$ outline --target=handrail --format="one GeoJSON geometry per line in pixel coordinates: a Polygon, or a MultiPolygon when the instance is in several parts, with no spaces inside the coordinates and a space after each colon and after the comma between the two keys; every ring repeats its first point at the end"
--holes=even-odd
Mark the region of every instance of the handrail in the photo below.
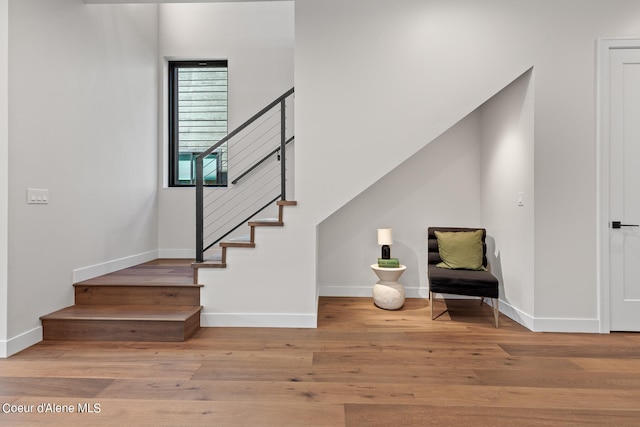
{"type": "Polygon", "coordinates": [[[294,88],[292,88],[286,92],[278,98],[257,113],[224,137],[211,147],[199,155],[196,159],[196,161],[200,160],[205,157],[209,155],[218,148],[233,137],[246,128],[254,122],[272,108],[279,104],[286,98],[290,95],[294,93],[294,88]]]}
{"type": "MultiPolygon", "coordinates": [[[[204,262],[204,253],[213,246],[238,228],[278,199],[286,200],[286,145],[295,139],[293,135],[287,140],[286,131],[286,99],[295,92],[293,87],[231,132],[215,144],[197,156],[195,161],[196,177],[195,189],[196,193],[196,262],[204,262]],[[204,178],[204,159],[224,144],[227,143],[231,144],[231,139],[250,126],[278,105],[280,106],[280,141],[279,146],[256,162],[231,182],[234,186],[221,191],[229,192],[234,190],[236,184],[251,173],[255,171],[276,153],[280,152],[278,159],[280,163],[280,186],[279,194],[268,204],[260,209],[247,219],[242,221],[230,230],[223,231],[223,235],[214,238],[214,243],[206,244],[204,234],[205,227],[204,178]]],[[[269,192],[258,195],[252,203],[254,210],[257,203],[262,203],[275,188],[277,184],[273,181],[273,186],[269,192]]],[[[266,168],[274,179],[277,175],[273,168],[266,168]]],[[[227,228],[223,225],[216,229],[216,233],[227,228]]],[[[249,185],[253,179],[259,179],[260,175],[249,180],[249,185]]],[[[237,143],[247,137],[243,135],[237,143]]],[[[262,126],[266,121],[260,123],[255,126],[262,126]]],[[[248,184],[244,184],[239,186],[245,188],[248,184]]],[[[248,206],[240,210],[247,211],[248,206]]],[[[213,204],[208,200],[207,206],[213,204]]],[[[266,148],[264,143],[259,144],[266,148]]],[[[226,206],[221,203],[217,206],[226,206]]],[[[259,154],[257,149],[254,154],[259,154]]]]}
{"type": "MultiPolygon", "coordinates": [[[[237,178],[232,181],[232,184],[236,184],[243,178],[248,175],[275,154],[281,151],[281,147],[277,147],[261,159],[255,163],[244,172],[237,177],[237,178]]],[[[295,137],[291,137],[285,141],[285,145],[287,145],[295,139],[295,137]]]]}

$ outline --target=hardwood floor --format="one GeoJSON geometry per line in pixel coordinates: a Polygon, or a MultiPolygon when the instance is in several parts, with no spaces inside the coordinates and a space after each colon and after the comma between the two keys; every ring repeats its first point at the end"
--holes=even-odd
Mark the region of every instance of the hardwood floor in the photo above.
{"type": "MultiPolygon", "coordinates": [[[[499,330],[494,327],[492,309],[476,300],[446,302],[449,312],[431,321],[426,300],[408,299],[403,309],[391,312],[376,308],[369,298],[320,298],[318,329],[203,328],[190,340],[180,343],[80,342],[44,341],[0,363],[0,425],[237,426],[513,426],[640,425],[640,334],[620,333],[606,335],[533,333],[502,315],[499,330]],[[9,413],[20,408],[34,411],[29,413],[9,413]],[[56,409],[75,412],[50,412],[56,409]]],[[[435,301],[435,309],[445,309],[445,302],[435,301]]]]}

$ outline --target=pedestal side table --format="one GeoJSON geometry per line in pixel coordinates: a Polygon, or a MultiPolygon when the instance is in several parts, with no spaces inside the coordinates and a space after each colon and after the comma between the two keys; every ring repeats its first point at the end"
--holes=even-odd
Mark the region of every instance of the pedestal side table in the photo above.
{"type": "Polygon", "coordinates": [[[375,273],[379,280],[373,287],[373,298],[375,305],[381,308],[389,310],[396,310],[403,306],[405,298],[405,291],[403,285],[396,282],[406,269],[406,266],[402,265],[397,268],[387,268],[379,267],[378,264],[372,264],[371,268],[375,273]]]}

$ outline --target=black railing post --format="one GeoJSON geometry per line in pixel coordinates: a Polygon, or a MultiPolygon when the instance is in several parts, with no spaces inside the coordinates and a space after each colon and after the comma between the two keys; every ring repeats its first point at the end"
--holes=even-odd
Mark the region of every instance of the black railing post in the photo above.
{"type": "Polygon", "coordinates": [[[195,184],[196,192],[196,262],[204,262],[204,216],[203,207],[204,187],[203,166],[204,156],[197,156],[196,163],[196,186],[195,184]]]}
{"type": "Polygon", "coordinates": [[[280,146],[281,156],[281,200],[287,200],[286,197],[286,97],[281,102],[281,142],[280,146]]]}

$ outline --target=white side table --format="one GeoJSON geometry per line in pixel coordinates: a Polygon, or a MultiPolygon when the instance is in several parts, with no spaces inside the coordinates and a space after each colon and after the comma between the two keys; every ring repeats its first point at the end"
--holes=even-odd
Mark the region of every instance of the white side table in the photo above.
{"type": "Polygon", "coordinates": [[[375,305],[383,309],[392,310],[398,309],[403,306],[405,298],[405,291],[403,285],[396,282],[406,269],[406,266],[402,265],[397,268],[387,268],[379,267],[377,263],[370,266],[380,280],[373,286],[373,297],[375,305]]]}

